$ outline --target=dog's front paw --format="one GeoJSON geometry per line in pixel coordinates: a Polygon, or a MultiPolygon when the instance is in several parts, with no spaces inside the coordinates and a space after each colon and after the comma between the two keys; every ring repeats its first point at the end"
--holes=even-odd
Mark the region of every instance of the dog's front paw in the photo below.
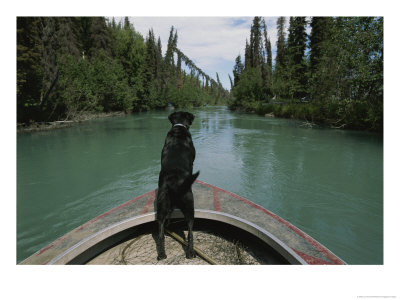
{"type": "Polygon", "coordinates": [[[159,261],[160,260],[168,258],[166,257],[168,256],[164,253],[165,254],[161,254],[157,256],[157,260],[159,261]]]}
{"type": "Polygon", "coordinates": [[[187,251],[186,256],[187,259],[192,259],[196,257],[195,251],[191,250],[193,251],[187,251]]]}

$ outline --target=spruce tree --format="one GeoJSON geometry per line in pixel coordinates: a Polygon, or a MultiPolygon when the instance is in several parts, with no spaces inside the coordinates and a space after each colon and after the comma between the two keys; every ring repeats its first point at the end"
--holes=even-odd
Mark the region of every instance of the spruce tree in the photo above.
{"type": "Polygon", "coordinates": [[[17,122],[26,122],[37,117],[42,80],[42,68],[41,61],[42,47],[40,29],[41,27],[39,18],[29,17],[17,17],[17,122]]]}
{"type": "Polygon", "coordinates": [[[323,100],[331,98],[334,87],[333,85],[336,72],[335,70],[336,60],[336,55],[331,51],[337,47],[335,44],[334,21],[333,17],[313,17],[310,24],[311,25],[310,44],[310,84],[309,91],[312,100],[323,100]]]}
{"type": "Polygon", "coordinates": [[[270,71],[272,72],[272,56],[271,43],[269,38],[268,37],[266,48],[267,46],[267,64],[270,71]]]}
{"type": "Polygon", "coordinates": [[[162,69],[162,62],[163,64],[162,57],[162,46],[160,37],[158,37],[157,45],[156,62],[156,76],[158,79],[161,75],[162,69]]]}
{"type": "Polygon", "coordinates": [[[112,17],[111,28],[115,30],[117,27],[115,20],[115,17],[112,17]]]}
{"type": "Polygon", "coordinates": [[[149,30],[148,36],[146,40],[146,48],[145,65],[146,63],[145,69],[144,76],[145,74],[144,83],[144,84],[146,96],[148,99],[150,96],[151,90],[154,83],[155,78],[156,74],[156,47],[153,30],[151,30],[153,29],[149,30]]]}
{"type": "Polygon", "coordinates": [[[289,95],[288,75],[287,68],[287,47],[285,39],[285,17],[279,17],[277,21],[277,36],[278,34],[277,43],[277,51],[274,71],[273,74],[273,78],[272,91],[274,95],[278,98],[287,98],[289,95]]]}
{"type": "Polygon", "coordinates": [[[246,38],[245,51],[244,64],[244,68],[247,69],[251,68],[252,64],[252,58],[250,44],[249,46],[248,41],[246,38]]]}
{"type": "Polygon", "coordinates": [[[264,51],[262,51],[263,55],[262,69],[262,73],[264,85],[264,91],[266,99],[272,95],[271,86],[272,88],[272,54],[270,41],[267,32],[267,26],[265,22],[265,19],[263,17],[262,21],[262,25],[264,41],[264,51]]]}
{"type": "Polygon", "coordinates": [[[125,30],[130,29],[131,29],[131,24],[129,20],[129,17],[126,16],[124,19],[124,28],[125,30]]]}
{"type": "Polygon", "coordinates": [[[290,98],[297,100],[307,94],[307,77],[305,55],[307,36],[306,31],[306,27],[307,23],[305,17],[290,17],[290,23],[288,41],[288,65],[286,66],[286,70],[289,74],[290,82],[290,91],[289,89],[290,98]]]}
{"type": "Polygon", "coordinates": [[[277,27],[278,33],[277,46],[276,63],[277,67],[278,65],[282,66],[284,65],[284,61],[285,41],[285,33],[284,29],[285,23],[285,17],[279,17],[277,21],[277,27]]]}
{"type": "Polygon", "coordinates": [[[263,48],[262,40],[261,25],[261,17],[254,17],[252,27],[251,25],[250,42],[249,48],[250,54],[250,66],[254,68],[259,67],[261,67],[263,60],[262,48],[263,48]]]}
{"type": "Polygon", "coordinates": [[[75,26],[75,34],[77,38],[78,44],[80,51],[82,54],[82,56],[88,57],[90,50],[92,46],[91,32],[90,32],[92,20],[90,17],[78,17],[74,19],[75,26]]]}
{"type": "Polygon", "coordinates": [[[167,46],[167,50],[164,59],[166,69],[168,74],[167,73],[168,77],[173,70],[174,68],[174,54],[177,44],[177,33],[173,25],[170,30],[170,33],[167,46]]]}
{"type": "Polygon", "coordinates": [[[331,36],[330,31],[333,25],[332,18],[330,17],[312,17],[310,25],[311,25],[310,44],[310,66],[311,74],[315,73],[320,62],[322,58],[325,44],[331,36]]]}
{"type": "Polygon", "coordinates": [[[221,83],[220,80],[218,73],[219,72],[216,72],[216,76],[218,85],[221,86],[223,85],[221,83]]]}
{"type": "Polygon", "coordinates": [[[244,67],[241,61],[241,57],[242,56],[238,55],[235,60],[235,65],[233,71],[233,77],[234,75],[233,82],[233,87],[237,86],[238,83],[240,79],[240,77],[244,69],[244,67]]]}
{"type": "Polygon", "coordinates": [[[228,74],[229,79],[230,83],[230,90],[232,90],[234,86],[234,84],[232,78],[230,74],[228,74]]]}
{"type": "Polygon", "coordinates": [[[93,17],[91,22],[90,31],[90,46],[89,53],[92,57],[96,55],[101,51],[105,51],[108,54],[110,54],[110,34],[107,28],[105,18],[103,17],[93,17]]]}
{"type": "Polygon", "coordinates": [[[177,81],[177,86],[180,91],[182,89],[182,85],[181,70],[181,64],[182,60],[181,55],[179,52],[177,55],[177,64],[176,68],[177,72],[176,71],[177,81]]]}
{"type": "Polygon", "coordinates": [[[62,55],[68,54],[77,58],[81,55],[79,48],[78,41],[75,32],[75,25],[74,18],[68,17],[61,17],[57,18],[58,24],[58,36],[59,50],[62,55]]]}
{"type": "MultiPolygon", "coordinates": [[[[59,31],[57,30],[58,24],[57,18],[49,17],[44,17],[41,22],[43,27],[42,34],[42,50],[43,48],[42,57],[43,74],[42,81],[42,89],[40,99],[40,109],[42,112],[46,111],[45,115],[49,113],[51,118],[53,110],[52,104],[49,100],[50,94],[54,89],[57,82],[59,78],[59,69],[58,65],[59,55],[58,50],[60,45],[59,40],[59,31]]],[[[48,119],[48,117],[41,116],[43,118],[48,119]]]]}

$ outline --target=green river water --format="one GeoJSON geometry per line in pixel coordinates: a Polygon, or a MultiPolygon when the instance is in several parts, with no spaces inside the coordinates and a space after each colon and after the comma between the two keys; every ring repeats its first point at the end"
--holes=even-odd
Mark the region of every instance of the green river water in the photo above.
{"type": "MultiPolygon", "coordinates": [[[[190,130],[197,153],[193,171],[201,170],[199,179],[249,199],[282,217],[301,229],[327,247],[349,264],[383,264],[383,136],[372,133],[303,127],[301,122],[231,112],[225,107],[207,107],[190,110],[196,117],[190,130]]],[[[167,111],[157,111],[91,121],[69,128],[17,134],[17,263],[66,233],[102,213],[141,194],[156,188],[160,166],[160,156],[166,134],[170,128],[167,111]]]]}

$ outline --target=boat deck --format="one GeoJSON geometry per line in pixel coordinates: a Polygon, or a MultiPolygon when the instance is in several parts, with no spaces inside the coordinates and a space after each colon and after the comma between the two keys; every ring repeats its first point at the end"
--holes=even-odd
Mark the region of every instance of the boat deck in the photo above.
{"type": "MultiPolygon", "coordinates": [[[[138,219],[145,219],[149,222],[154,221],[154,206],[156,191],[153,190],[116,207],[89,221],[58,239],[21,262],[21,264],[64,264],[73,262],[74,253],[85,252],[79,248],[87,247],[87,252],[104,239],[108,239],[109,245],[115,230],[127,233],[122,242],[115,247],[108,247],[102,250],[100,255],[87,260],[89,264],[160,264],[164,263],[181,264],[201,264],[206,263],[199,258],[189,260],[185,258],[183,247],[169,236],[166,237],[166,246],[167,260],[158,262],[156,257],[154,233],[138,234],[134,238],[129,230],[138,219]],[[145,252],[149,260],[140,257],[140,251],[145,252]],[[91,243],[91,247],[85,244],[91,243]],[[121,226],[125,229],[121,231],[121,226]]],[[[241,228],[250,232],[257,236],[257,232],[262,232],[264,237],[274,249],[279,249],[285,253],[290,263],[309,264],[344,264],[346,263],[322,245],[295,226],[264,208],[244,198],[207,183],[197,180],[192,186],[195,202],[195,227],[198,219],[228,220],[232,226],[239,224],[241,228]]],[[[213,240],[220,238],[220,236],[200,229],[194,232],[194,245],[200,248],[213,240]]],[[[244,246],[241,256],[246,264],[264,264],[263,259],[253,255],[252,251],[247,252],[244,246]]],[[[227,249],[233,244],[233,249],[238,249],[234,241],[228,239],[219,242],[226,245],[219,249],[227,249]]],[[[236,264],[238,257],[220,260],[221,264],[236,264]]],[[[212,250],[212,255],[218,257],[219,250],[212,250]]],[[[211,247],[205,247],[203,251],[207,251],[211,247]]]]}
{"type": "MultiPolygon", "coordinates": [[[[124,242],[120,243],[97,256],[86,263],[89,265],[106,265],[110,264],[117,265],[206,265],[210,264],[225,265],[250,265],[273,264],[283,264],[286,262],[275,257],[271,259],[270,254],[263,255],[259,251],[255,252],[254,248],[250,250],[249,246],[235,240],[227,239],[224,236],[203,231],[195,230],[193,233],[195,247],[208,257],[209,261],[198,255],[192,259],[186,259],[185,253],[186,247],[167,233],[165,242],[167,258],[162,260],[157,260],[156,241],[155,229],[152,233],[141,234],[124,242]]],[[[180,231],[182,239],[187,235],[187,231],[180,231]]]]}

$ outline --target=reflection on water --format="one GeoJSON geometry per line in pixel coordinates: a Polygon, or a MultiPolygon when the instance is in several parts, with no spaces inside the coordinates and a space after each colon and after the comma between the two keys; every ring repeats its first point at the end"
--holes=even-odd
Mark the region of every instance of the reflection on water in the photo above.
{"type": "MultiPolygon", "coordinates": [[[[191,130],[197,153],[194,168],[201,171],[199,179],[233,192],[261,205],[291,222],[322,243],[350,264],[383,264],[383,142],[381,137],[375,134],[361,132],[304,128],[294,121],[260,117],[255,115],[231,113],[224,107],[211,107],[192,110],[196,117],[191,130]]],[[[19,134],[17,141],[17,214],[18,262],[65,233],[107,210],[156,187],[160,165],[160,155],[166,134],[170,127],[167,111],[137,114],[90,122],[80,126],[46,132],[19,134]]]]}

